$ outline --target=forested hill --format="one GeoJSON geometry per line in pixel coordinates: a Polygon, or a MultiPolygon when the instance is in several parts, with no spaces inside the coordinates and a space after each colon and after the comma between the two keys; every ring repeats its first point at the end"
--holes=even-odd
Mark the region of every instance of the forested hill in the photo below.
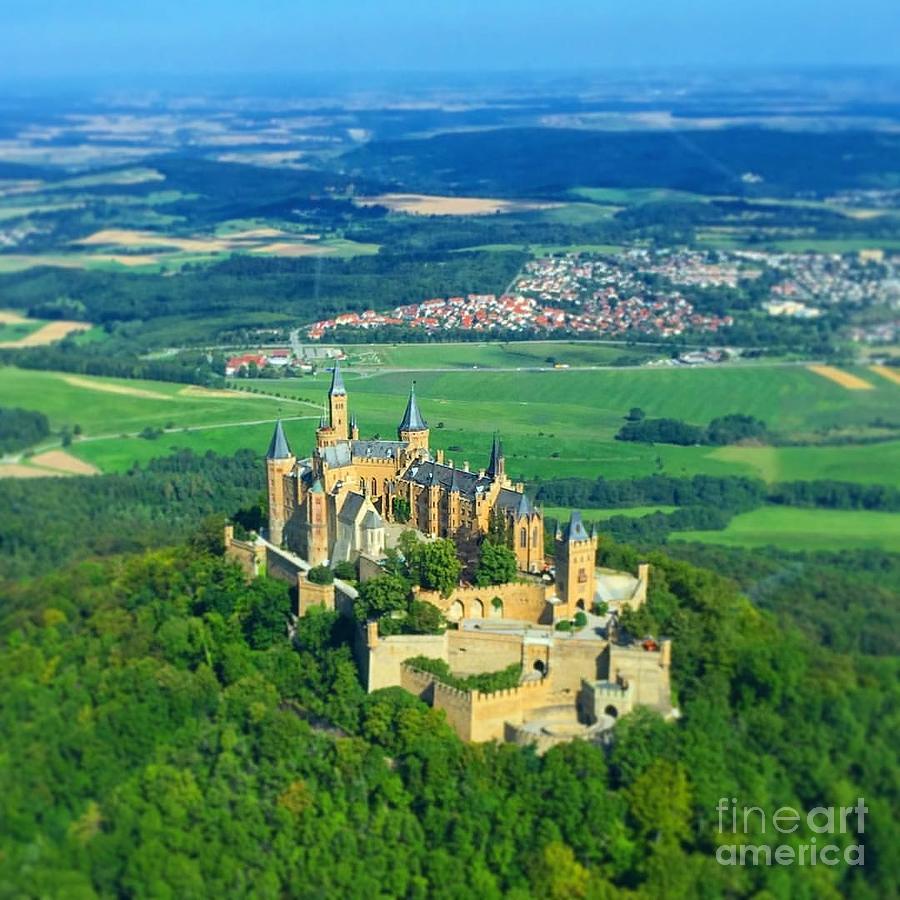
{"type": "MultiPolygon", "coordinates": [[[[0,895],[55,897],[187,897],[685,898],[772,897],[810,900],[894,897],[898,877],[897,758],[898,660],[838,656],[754,610],[727,582],[703,570],[656,555],[650,600],[641,624],[675,637],[674,676],[683,718],[672,725],[643,710],[621,720],[611,750],[576,742],[539,756],[511,745],[463,745],[434,710],[399,689],[364,694],[340,622],[324,611],[300,620],[296,650],[286,640],[287,587],[263,578],[248,586],[234,567],[200,549],[168,549],[137,557],[86,563],[7,590],[0,618],[0,723],[4,736],[0,783],[0,895]],[[721,796],[769,809],[866,802],[865,867],[721,867],[715,862],[717,803],[721,796]]],[[[810,841],[803,831],[777,837],[776,843],[810,841]]]]}

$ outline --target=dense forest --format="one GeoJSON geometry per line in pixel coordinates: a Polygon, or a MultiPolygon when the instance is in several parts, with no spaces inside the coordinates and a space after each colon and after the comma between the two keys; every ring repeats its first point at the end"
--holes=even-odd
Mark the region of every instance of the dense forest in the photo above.
{"type": "Polygon", "coordinates": [[[185,450],[124,473],[87,477],[33,479],[0,478],[0,580],[39,574],[74,559],[131,551],[177,543],[196,530],[206,516],[217,515],[222,522],[227,514],[251,521],[264,493],[264,471],[260,459],[251,451],[240,451],[231,458],[208,452],[201,456],[185,450]]]}
{"type": "Polygon", "coordinates": [[[0,407],[0,454],[20,450],[35,444],[50,434],[50,427],[48,418],[42,413],[15,407],[0,407]]]}
{"type": "MultiPolygon", "coordinates": [[[[898,872],[896,708],[897,659],[839,655],[753,608],[728,581],[657,555],[644,626],[675,637],[674,677],[682,718],[671,725],[645,710],[621,720],[611,749],[577,742],[539,755],[510,745],[463,745],[438,713],[396,688],[366,696],[358,680],[344,625],[328,612],[309,615],[298,623],[294,647],[285,634],[290,601],[286,586],[263,578],[248,586],[237,569],[195,540],[193,546],[80,565],[7,590],[0,620],[0,719],[6,738],[0,776],[0,889],[5,895],[77,897],[335,896],[624,898],[768,896],[796,900],[847,897],[872,900],[894,894],[898,872]],[[717,804],[721,796],[770,809],[866,800],[865,867],[722,867],[715,863],[717,804]]],[[[805,828],[777,840],[793,844],[811,839],[805,828]]]]}
{"type": "Polygon", "coordinates": [[[595,185],[628,188],[655,186],[711,194],[735,194],[741,196],[793,196],[795,192],[828,193],[855,187],[893,186],[890,177],[900,145],[897,135],[847,130],[819,133],[746,127],[742,128],[683,131],[601,131],[554,128],[513,128],[442,134],[426,139],[374,141],[345,155],[340,161],[344,170],[409,190],[444,193],[451,184],[459,194],[558,197],[574,186],[595,185]],[[741,177],[747,171],[759,176],[757,183],[741,177]]]}

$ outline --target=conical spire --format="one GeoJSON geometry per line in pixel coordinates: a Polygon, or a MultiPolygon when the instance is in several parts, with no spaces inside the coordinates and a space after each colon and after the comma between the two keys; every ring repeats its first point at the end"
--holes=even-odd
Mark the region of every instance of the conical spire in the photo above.
{"type": "Polygon", "coordinates": [[[267,459],[282,459],[291,458],[293,455],[284,433],[281,420],[278,419],[272,436],[266,456],[267,459]]]}
{"type": "Polygon", "coordinates": [[[517,510],[517,518],[521,518],[526,516],[530,516],[534,511],[533,507],[525,493],[522,493],[517,510]]]}
{"type": "Polygon", "coordinates": [[[503,452],[501,442],[496,431],[493,436],[491,453],[489,465],[487,469],[487,473],[491,478],[495,478],[503,472],[503,452]]]}
{"type": "Polygon", "coordinates": [[[329,396],[345,395],[347,393],[340,370],[338,362],[335,361],[332,378],[331,386],[329,392],[329,396]]]}
{"type": "Polygon", "coordinates": [[[428,428],[427,424],[420,412],[417,403],[415,395],[415,381],[413,381],[411,387],[408,402],[403,417],[399,426],[399,431],[403,432],[414,431],[423,431],[428,428]]]}

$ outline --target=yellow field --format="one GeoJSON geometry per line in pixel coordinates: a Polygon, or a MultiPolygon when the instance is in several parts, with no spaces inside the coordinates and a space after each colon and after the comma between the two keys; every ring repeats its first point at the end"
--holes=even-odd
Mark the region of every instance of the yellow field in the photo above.
{"type": "Polygon", "coordinates": [[[19,478],[28,478],[51,477],[62,473],[16,463],[0,463],[0,478],[6,477],[19,478]]]}
{"type": "Polygon", "coordinates": [[[0,324],[20,324],[28,322],[28,319],[15,312],[4,310],[0,310],[0,324]]]}
{"type": "Polygon", "coordinates": [[[807,367],[810,371],[832,381],[849,390],[873,390],[873,385],[857,376],[828,365],[816,365],[807,367]]]}
{"type": "Polygon", "coordinates": [[[355,201],[361,206],[383,205],[392,211],[418,215],[437,215],[460,216],[487,215],[496,213],[517,212],[551,208],[561,205],[553,203],[521,201],[509,201],[500,199],[467,197],[457,197],[419,194],[389,193],[376,196],[359,198],[355,201]]]}
{"type": "Polygon", "coordinates": [[[78,245],[89,246],[154,247],[177,249],[188,252],[222,252],[231,248],[229,241],[217,238],[207,237],[184,238],[126,229],[103,229],[88,236],[71,242],[78,245]]]}
{"type": "Polygon", "coordinates": [[[62,380],[74,387],[84,388],[101,392],[170,401],[174,400],[172,396],[157,391],[98,381],[76,376],[63,376],[62,380]]]}
{"type": "Polygon", "coordinates": [[[874,373],[896,384],[900,384],[900,374],[895,369],[885,366],[870,366],[869,369],[874,373]]]}
{"type": "MultiPolygon", "coordinates": [[[[90,323],[60,320],[48,323],[25,337],[12,341],[0,342],[0,348],[25,348],[45,345],[61,339],[74,332],[87,330],[92,327],[90,323]]],[[[1,321],[9,322],[11,320],[5,319],[1,321]]],[[[25,320],[19,318],[20,322],[25,320]]]]}
{"type": "Polygon", "coordinates": [[[67,474],[84,475],[92,475],[99,474],[99,470],[94,466],[75,457],[63,450],[50,450],[32,457],[30,462],[36,466],[67,474]]]}

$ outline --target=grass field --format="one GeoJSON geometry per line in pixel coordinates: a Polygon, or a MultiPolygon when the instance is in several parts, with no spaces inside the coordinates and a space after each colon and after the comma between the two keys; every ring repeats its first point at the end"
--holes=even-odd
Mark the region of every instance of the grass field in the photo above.
{"type": "Polygon", "coordinates": [[[622,357],[628,357],[638,362],[659,357],[665,353],[663,349],[645,345],[630,346],[624,343],[537,341],[502,344],[486,342],[478,343],[393,344],[349,345],[345,347],[352,364],[404,369],[429,369],[450,368],[471,369],[475,367],[489,369],[506,368],[553,367],[549,360],[572,367],[597,366],[608,366],[622,357]]]}
{"type": "MultiPolygon", "coordinates": [[[[853,392],[800,366],[759,366],[692,369],[634,369],[519,371],[472,370],[466,355],[481,353],[481,362],[505,363],[507,351],[498,345],[482,350],[472,345],[438,345],[397,350],[393,362],[426,360],[429,353],[444,353],[443,363],[456,358],[461,371],[422,371],[415,374],[421,409],[432,427],[431,443],[460,464],[467,460],[474,469],[486,464],[493,431],[501,431],[510,475],[526,480],[571,476],[625,478],[660,472],[677,477],[697,474],[757,476],[769,481],[820,478],[900,485],[900,441],[858,445],[803,447],[686,447],[619,442],[613,438],[630,406],[641,406],[649,416],[669,415],[700,424],[732,411],[757,415],[779,431],[806,430],[837,424],[847,429],[865,426],[877,417],[895,418],[900,385],[869,374],[873,389],[853,392]]],[[[256,382],[257,390],[284,394],[290,401],[235,392],[221,396],[170,383],[102,379],[0,368],[0,405],[17,405],[46,412],[54,428],[80,425],[87,439],[72,446],[74,454],[106,471],[127,468],[131,462],[166,454],[172,446],[231,451],[245,446],[263,452],[275,417],[312,416],[288,424],[298,453],[311,448],[318,407],[325,399],[330,375],[256,382]],[[132,436],[146,427],[175,429],[154,441],[132,436]],[[235,423],[249,423],[241,428],[225,427],[235,423]]],[[[345,369],[351,409],[360,419],[362,436],[394,436],[413,374],[345,369]]],[[[605,346],[575,344],[569,351],[594,361],[605,346]]],[[[540,357],[545,349],[531,344],[525,352],[540,357]]]]}
{"type": "Polygon", "coordinates": [[[751,547],[774,546],[782,549],[797,550],[879,549],[892,552],[900,552],[900,515],[880,512],[806,509],[783,507],[764,507],[735,517],[724,531],[678,532],[671,535],[670,540],[698,541],[729,546],[751,547]]]}
{"type": "MultiPolygon", "coordinates": [[[[289,424],[289,434],[295,426],[303,447],[309,444],[318,412],[306,404],[234,393],[205,394],[193,388],[171,383],[73,376],[62,373],[30,371],[0,367],[0,406],[18,406],[45,412],[54,430],[79,425],[84,435],[71,446],[72,454],[106,472],[127,469],[132,463],[167,454],[171,447],[189,447],[200,452],[211,449],[230,453],[245,446],[263,453],[271,433],[273,420],[278,417],[311,416],[309,420],[289,424]],[[151,441],[135,435],[148,426],[152,428],[172,427],[176,430],[151,441]],[[202,430],[184,432],[183,428],[197,428],[202,430]]],[[[51,446],[55,441],[51,438],[41,446],[51,446]]]]}
{"type": "MultiPolygon", "coordinates": [[[[825,478],[876,483],[900,484],[900,441],[835,447],[685,447],[618,442],[613,438],[630,406],[640,406],[650,416],[670,416],[705,424],[711,417],[738,411],[758,416],[780,431],[807,430],[828,426],[863,427],[877,417],[894,418],[900,386],[879,378],[871,391],[852,392],[797,365],[692,369],[552,370],[544,372],[494,372],[484,369],[453,372],[419,372],[415,375],[421,408],[432,427],[432,446],[443,448],[457,462],[468,460],[474,468],[486,462],[492,431],[501,430],[511,474],[526,479],[573,476],[623,478],[660,472],[675,476],[699,474],[755,476],[769,480],[825,478]]],[[[352,410],[360,417],[363,436],[393,436],[413,377],[408,373],[359,374],[350,369],[345,372],[352,410]]],[[[329,376],[325,371],[312,380],[260,382],[259,388],[305,398],[324,398],[329,376]]],[[[424,354],[436,347],[410,348],[424,354]]]]}

